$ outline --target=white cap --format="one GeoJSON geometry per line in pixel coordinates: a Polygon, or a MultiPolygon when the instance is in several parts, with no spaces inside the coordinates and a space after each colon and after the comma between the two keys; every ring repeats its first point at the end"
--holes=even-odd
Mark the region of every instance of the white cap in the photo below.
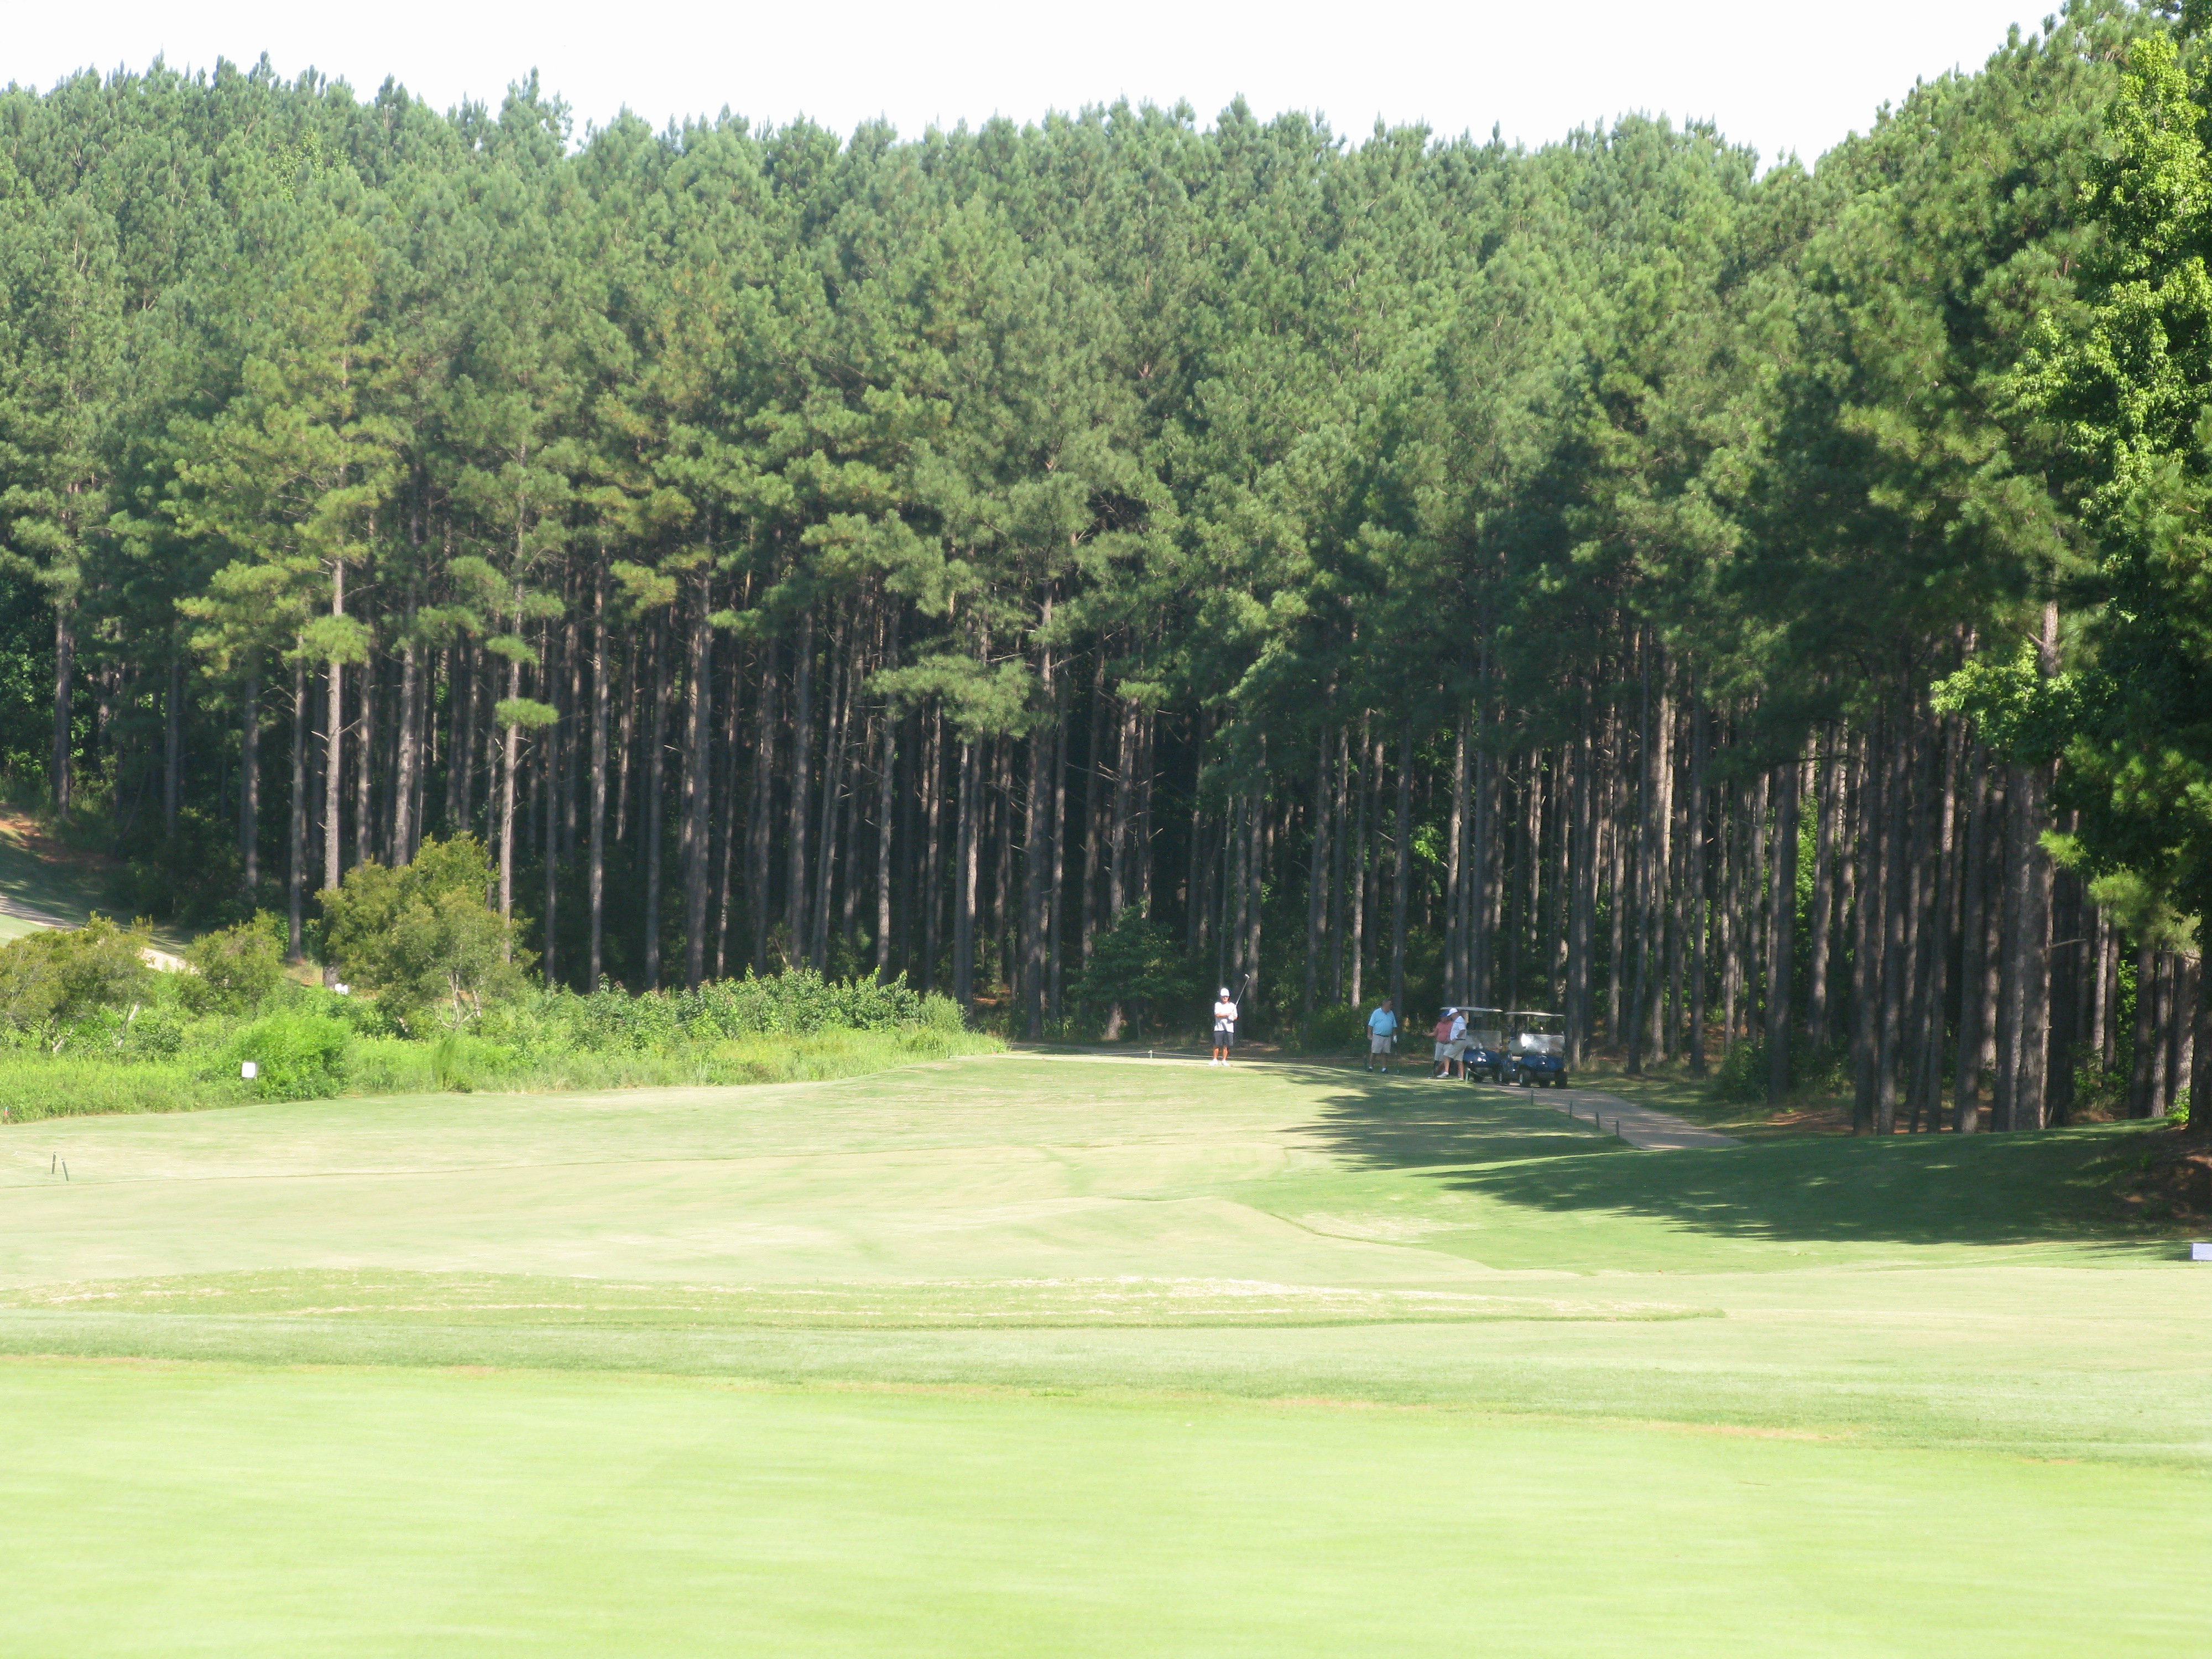
{"type": "Polygon", "coordinates": [[[1218,995],[1221,1000],[1229,1000],[1231,994],[1229,988],[1224,986],[1219,988],[1218,995]]]}

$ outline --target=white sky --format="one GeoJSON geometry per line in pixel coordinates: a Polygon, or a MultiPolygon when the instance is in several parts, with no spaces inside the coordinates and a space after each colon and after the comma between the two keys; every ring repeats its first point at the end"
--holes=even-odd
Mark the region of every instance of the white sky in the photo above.
{"type": "Polygon", "coordinates": [[[1261,113],[1315,109],[1355,138],[1382,118],[1538,143],[1632,109],[1708,118],[1769,159],[1792,148],[1810,160],[1923,78],[1981,64],[2014,22],[2039,28],[2045,10],[2020,0],[1863,0],[1846,7],[1778,0],[1591,0],[1555,11],[1524,0],[1370,0],[1363,6],[1299,0],[1127,0],[1112,6],[1015,4],[1009,0],[844,0],[835,8],[756,0],[668,0],[639,9],[560,0],[381,0],[362,6],[279,0],[97,0],[84,9],[41,0],[0,0],[0,80],[46,87],[76,68],[143,67],[158,53],[177,66],[210,67],[219,56],[249,65],[264,52],[287,76],[311,65],[369,95],[387,74],[441,107],[469,96],[496,104],[507,83],[535,68],[584,121],[605,121],[626,105],[653,122],[728,107],[760,123],[806,115],[842,132],[868,117],[886,116],[904,133],[1005,114],[1021,119],[1117,99],[1192,103],[1203,124],[1240,92],[1261,113]]]}

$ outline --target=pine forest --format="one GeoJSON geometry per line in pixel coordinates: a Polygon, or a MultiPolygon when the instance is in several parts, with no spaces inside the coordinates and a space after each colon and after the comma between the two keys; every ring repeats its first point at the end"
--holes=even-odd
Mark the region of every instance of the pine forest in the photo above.
{"type": "Polygon", "coordinates": [[[532,973],[550,985],[674,989],[793,965],[942,992],[1008,1036],[1092,1041],[1194,1028],[1217,983],[1240,988],[1254,1033],[1295,1047],[1347,1046],[1376,1000],[1558,1011],[1571,1060],[1736,1071],[1771,1095],[1832,1075],[1864,1133],[2030,1129],[2100,1109],[2149,1117],[2191,1100],[2203,980],[2195,933],[2212,878],[2212,624],[2197,514],[2212,453],[2212,166],[2193,20],[2108,0],[2082,0],[1967,72],[1912,87],[1818,161],[1759,157],[1711,128],[1632,115],[1535,149],[1402,129],[1346,138],[1310,117],[1121,106],[914,136],[716,121],[584,130],[532,79],[494,110],[238,69],[93,75],[0,94],[0,751],[9,790],[125,861],[123,909],[197,929],[269,911],[310,958],[343,875],[467,834],[483,843],[532,973]]]}

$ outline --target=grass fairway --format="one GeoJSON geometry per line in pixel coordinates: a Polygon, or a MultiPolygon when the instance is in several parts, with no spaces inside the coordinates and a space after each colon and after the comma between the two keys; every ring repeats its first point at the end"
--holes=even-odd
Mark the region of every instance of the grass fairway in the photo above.
{"type": "Polygon", "coordinates": [[[1777,1140],[1729,1152],[1635,1154],[1510,1093],[1313,1071],[1021,1055],[946,1062],[834,1084],[604,1095],[349,1100],[0,1129],[0,1541],[9,1653],[1644,1654],[2178,1654],[2203,1644],[2202,1565],[2212,1543],[2206,1365],[2212,1274],[2118,1219],[2105,1188],[2137,1147],[2129,1127],[1974,1139],[1777,1140]]]}

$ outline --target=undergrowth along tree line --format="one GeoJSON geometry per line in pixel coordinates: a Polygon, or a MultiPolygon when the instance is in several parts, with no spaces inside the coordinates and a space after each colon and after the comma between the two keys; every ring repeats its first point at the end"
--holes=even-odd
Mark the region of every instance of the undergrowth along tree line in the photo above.
{"type": "Polygon", "coordinates": [[[1755,1042],[1771,1091],[1840,1046],[1863,1127],[2032,1127],[2079,1111],[2078,1082],[2151,1115],[2193,1077],[2198,902],[2152,837],[2127,841],[2039,690],[2106,653],[2118,506],[2047,382],[2132,234],[2093,186],[2130,149],[2123,68],[2175,26],[2118,0],[2076,0],[2045,36],[2014,35],[1980,72],[1923,83],[1811,168],[1640,117],[1532,151],[1399,129],[1349,145],[1311,118],[1124,107],[919,137],[721,121],[584,134],[532,82],[492,112],[252,72],[118,74],[0,95],[0,495],[15,678],[48,689],[51,725],[7,732],[10,772],[133,860],[137,908],[215,923],[259,903],[283,915],[294,953],[331,924],[313,895],[466,834],[491,848],[494,891],[550,987],[700,987],[747,969],[908,977],[1024,1036],[1178,1022],[1215,980],[1240,986],[1255,1028],[1315,1042],[1349,1033],[1364,1000],[1547,1006],[1565,1012],[1571,1054],[1705,1066],[1755,1042]]]}
{"type": "Polygon", "coordinates": [[[332,957],[360,982],[314,985],[285,973],[283,918],[266,915],[204,933],[191,945],[184,971],[158,971],[147,963],[148,933],[95,916],[84,929],[37,931],[0,946],[0,1121],[121,1111],[171,1111],[239,1102],[489,1087],[523,1091],[794,1081],[832,1078],[1000,1048],[997,1039],[972,1031],[951,1000],[869,978],[836,983],[803,968],[635,997],[610,988],[589,994],[527,983],[505,951],[507,925],[486,907],[483,850],[465,841],[442,848],[433,840],[410,870],[428,877],[395,905],[373,863],[348,873],[351,892],[324,895],[343,920],[332,957]],[[474,913],[458,937],[443,921],[463,908],[474,913]]]}

